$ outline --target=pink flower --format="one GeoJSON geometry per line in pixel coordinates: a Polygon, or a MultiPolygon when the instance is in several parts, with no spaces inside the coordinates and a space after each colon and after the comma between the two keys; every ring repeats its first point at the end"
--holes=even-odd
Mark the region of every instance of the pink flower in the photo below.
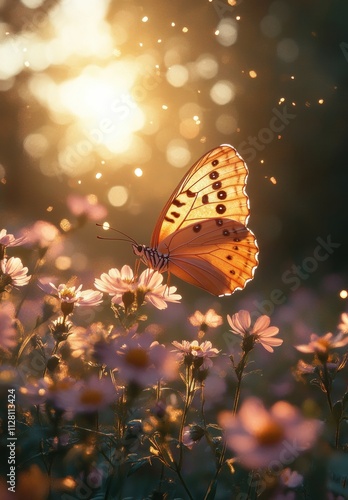
{"type": "Polygon", "coordinates": [[[52,224],[46,221],[39,220],[30,226],[23,229],[22,233],[24,234],[25,238],[25,246],[37,246],[44,249],[48,247],[57,239],[60,234],[58,229],[52,224]]]}
{"type": "Polygon", "coordinates": [[[136,302],[140,305],[145,301],[150,303],[155,307],[159,309],[163,309],[167,308],[167,302],[173,302],[177,303],[182,297],[175,293],[177,287],[169,287],[162,285],[163,275],[151,269],[147,269],[143,271],[138,279],[134,275],[132,270],[128,265],[124,265],[120,271],[115,268],[110,269],[107,273],[103,273],[99,279],[95,279],[95,287],[103,292],[107,293],[112,296],[112,303],[119,304],[125,306],[136,302]]]}
{"type": "Polygon", "coordinates": [[[80,380],[66,379],[58,382],[50,388],[50,393],[49,398],[53,401],[55,406],[72,414],[81,413],[88,413],[103,409],[111,403],[115,401],[118,396],[118,394],[110,378],[106,378],[100,379],[96,376],[91,376],[88,380],[84,381],[80,380]]]}
{"type": "Polygon", "coordinates": [[[322,422],[312,419],[304,419],[297,408],[284,401],[279,401],[267,412],[261,400],[252,397],[244,401],[237,415],[227,411],[220,413],[218,420],[225,432],[227,445],[237,454],[237,458],[244,467],[251,469],[266,467],[271,469],[276,466],[277,471],[284,465],[292,462],[304,451],[309,449],[314,445],[322,427],[322,422]]]}
{"type": "Polygon", "coordinates": [[[3,259],[0,266],[2,273],[2,277],[0,274],[0,289],[7,285],[11,285],[15,287],[28,285],[31,277],[27,275],[28,271],[28,267],[23,267],[23,265],[20,258],[16,257],[12,257],[9,259],[3,259]]]}
{"type": "Polygon", "coordinates": [[[98,322],[99,323],[92,323],[87,329],[80,327],[75,327],[70,335],[68,336],[67,341],[71,351],[71,356],[74,358],[81,358],[85,361],[95,363],[94,354],[94,345],[103,344],[107,345],[117,334],[112,327],[106,328],[102,323],[98,322]]]}
{"type": "Polygon", "coordinates": [[[1,229],[0,232],[0,247],[12,247],[20,245],[25,239],[25,236],[19,237],[20,238],[16,238],[11,234],[7,234],[7,230],[5,229],[1,229]]]}
{"type": "Polygon", "coordinates": [[[310,335],[310,340],[309,344],[295,346],[295,348],[301,352],[306,353],[310,353],[322,355],[326,355],[332,350],[336,348],[342,347],[348,344],[348,336],[343,336],[342,334],[338,334],[335,338],[331,332],[330,332],[321,337],[320,337],[314,333],[310,335]]]}
{"type": "Polygon", "coordinates": [[[166,380],[174,378],[177,372],[177,365],[173,356],[168,352],[164,346],[153,340],[151,335],[145,333],[140,336],[136,335],[131,338],[127,338],[125,343],[123,338],[118,338],[106,348],[102,349],[101,358],[106,365],[113,369],[117,369],[119,377],[125,382],[134,382],[142,387],[156,384],[160,379],[165,378],[166,380]]]}
{"type": "Polygon", "coordinates": [[[273,347],[279,346],[283,343],[283,339],[276,339],[272,338],[279,332],[279,328],[270,326],[270,319],[267,315],[263,315],[258,318],[257,319],[253,327],[251,329],[251,319],[250,314],[247,310],[242,310],[232,316],[227,315],[227,320],[231,328],[232,333],[244,337],[254,336],[256,342],[260,343],[267,351],[272,352],[274,351],[273,347]]]}
{"type": "Polygon", "coordinates": [[[15,310],[13,304],[9,302],[5,302],[0,305],[0,346],[5,352],[9,352],[9,350],[16,346],[17,342],[17,332],[15,328],[15,310]]]}
{"type": "Polygon", "coordinates": [[[107,209],[103,205],[99,204],[95,195],[79,196],[81,195],[72,194],[67,197],[67,205],[72,214],[80,218],[85,217],[87,220],[96,221],[103,219],[107,214],[107,209]]]}
{"type": "Polygon", "coordinates": [[[178,352],[177,356],[179,360],[183,362],[192,358],[192,361],[198,361],[199,366],[200,370],[204,370],[209,369],[213,365],[211,357],[216,357],[219,353],[218,349],[212,347],[212,343],[209,341],[205,341],[200,344],[197,340],[190,342],[185,340],[181,343],[174,341],[172,343],[178,352]]]}
{"type": "Polygon", "coordinates": [[[216,313],[214,309],[210,309],[204,314],[197,310],[193,315],[189,317],[189,320],[192,325],[198,327],[203,330],[205,330],[208,328],[216,328],[222,324],[223,320],[221,316],[216,313]]]}
{"type": "Polygon", "coordinates": [[[348,332],[348,314],[346,313],[342,313],[341,316],[341,322],[338,326],[338,328],[341,332],[343,334],[347,334],[348,332]]]}

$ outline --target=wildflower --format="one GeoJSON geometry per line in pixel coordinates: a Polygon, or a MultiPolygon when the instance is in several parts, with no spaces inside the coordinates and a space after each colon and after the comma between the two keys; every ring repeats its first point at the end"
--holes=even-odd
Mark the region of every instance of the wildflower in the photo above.
{"type": "Polygon", "coordinates": [[[70,321],[66,321],[66,317],[59,317],[59,318],[53,321],[49,327],[53,337],[56,341],[58,343],[64,341],[71,335],[73,327],[73,325],[70,321]]]}
{"type": "Polygon", "coordinates": [[[170,379],[174,379],[176,372],[176,362],[171,354],[166,350],[164,346],[153,340],[151,335],[145,333],[140,336],[136,335],[128,339],[126,343],[120,338],[117,339],[101,352],[101,358],[106,365],[113,369],[117,369],[121,379],[126,382],[132,382],[140,386],[144,386],[156,384],[161,378],[170,379]]]}
{"type": "Polygon", "coordinates": [[[208,328],[216,328],[223,323],[222,317],[216,313],[214,309],[210,309],[204,314],[197,310],[193,315],[189,317],[189,321],[192,325],[200,328],[200,333],[199,337],[203,337],[206,332],[207,332],[208,328]]]}
{"type": "Polygon", "coordinates": [[[88,380],[84,381],[80,380],[78,381],[71,379],[64,379],[56,383],[50,387],[50,398],[56,407],[73,414],[80,413],[90,413],[104,408],[117,399],[117,392],[110,378],[106,378],[100,379],[96,376],[91,376],[88,380]]]}
{"type": "Polygon", "coordinates": [[[267,412],[261,400],[252,397],[244,401],[237,415],[226,411],[219,414],[219,422],[225,432],[227,444],[237,455],[238,459],[243,466],[250,469],[269,467],[277,460],[277,471],[281,463],[282,457],[286,457],[286,463],[288,464],[297,458],[301,452],[309,449],[314,445],[322,426],[322,422],[312,419],[304,419],[297,408],[284,401],[279,401],[267,412]]]}
{"type": "Polygon", "coordinates": [[[289,467],[287,467],[281,471],[280,478],[282,483],[289,488],[296,488],[302,484],[304,479],[303,476],[296,471],[292,471],[289,467]]]}
{"type": "Polygon", "coordinates": [[[227,315],[227,319],[233,333],[244,337],[244,347],[248,346],[249,350],[253,347],[254,343],[260,343],[267,351],[272,352],[274,351],[273,347],[279,346],[283,343],[282,339],[270,338],[275,336],[279,331],[278,327],[270,326],[270,318],[266,315],[259,316],[256,321],[253,327],[251,329],[251,318],[249,312],[244,310],[242,310],[232,316],[227,315]]]}
{"type": "Polygon", "coordinates": [[[328,359],[330,351],[336,348],[342,347],[348,344],[348,336],[342,336],[342,334],[339,334],[334,337],[332,333],[330,332],[321,337],[320,337],[314,333],[310,335],[310,340],[309,344],[295,346],[295,348],[301,352],[305,353],[309,353],[316,354],[319,360],[325,363],[328,359]]]}
{"type": "Polygon", "coordinates": [[[117,334],[112,327],[106,328],[102,323],[98,322],[92,324],[85,329],[81,327],[74,328],[74,330],[68,338],[68,344],[71,351],[71,356],[74,358],[81,358],[86,361],[91,362],[95,362],[94,355],[95,346],[99,344],[107,345],[117,334]]]}
{"type": "Polygon", "coordinates": [[[66,316],[72,313],[75,305],[76,307],[83,306],[94,306],[99,305],[102,301],[102,293],[91,289],[82,291],[82,284],[77,288],[74,286],[69,286],[66,284],[60,284],[57,288],[52,282],[46,284],[40,283],[40,288],[45,292],[50,295],[56,296],[61,302],[61,309],[64,315],[66,316]]]}
{"type": "Polygon", "coordinates": [[[186,362],[184,363],[190,365],[193,363],[202,370],[207,370],[213,365],[211,357],[216,357],[219,353],[218,349],[212,347],[212,343],[209,341],[205,341],[200,344],[197,340],[190,342],[185,340],[181,343],[174,341],[172,343],[178,352],[177,354],[178,360],[186,362]]]}
{"type": "Polygon", "coordinates": [[[141,306],[144,301],[149,302],[155,307],[159,309],[165,309],[167,306],[166,302],[177,302],[181,299],[181,295],[175,294],[176,287],[169,287],[162,285],[163,277],[160,273],[151,269],[147,269],[143,271],[138,279],[134,275],[132,270],[128,265],[124,265],[120,271],[115,268],[110,269],[107,273],[103,273],[99,279],[95,279],[95,287],[103,292],[107,293],[112,296],[112,303],[121,305],[127,310],[134,304],[141,306]]]}
{"type": "Polygon", "coordinates": [[[341,316],[341,322],[338,326],[338,328],[342,334],[347,334],[348,332],[348,314],[346,313],[342,313],[341,316]]]}
{"type": "Polygon", "coordinates": [[[25,236],[19,237],[20,238],[15,238],[15,236],[11,234],[7,234],[7,230],[5,229],[1,229],[0,232],[0,260],[4,258],[5,256],[5,249],[8,247],[12,247],[20,245],[25,239],[25,236]]]}
{"type": "Polygon", "coordinates": [[[183,443],[187,448],[191,449],[195,443],[199,442],[201,438],[205,435],[205,433],[204,429],[200,426],[196,424],[192,424],[185,427],[184,426],[183,433],[183,443]]]}
{"type": "Polygon", "coordinates": [[[9,352],[9,348],[10,349],[16,346],[17,342],[17,333],[15,327],[15,310],[13,304],[9,302],[4,302],[6,303],[0,304],[0,346],[5,352],[9,352]]]}
{"type": "Polygon", "coordinates": [[[20,258],[16,257],[12,257],[9,259],[5,259],[1,260],[0,267],[2,275],[0,273],[0,292],[5,290],[8,285],[15,286],[13,287],[23,286],[27,285],[32,277],[27,275],[28,271],[28,268],[23,266],[20,258]]]}
{"type": "Polygon", "coordinates": [[[81,221],[86,220],[97,221],[103,219],[107,214],[107,209],[102,205],[98,203],[95,195],[82,196],[74,194],[67,196],[67,205],[72,214],[79,218],[81,221]]]}
{"type": "Polygon", "coordinates": [[[38,220],[32,225],[26,228],[22,231],[25,238],[25,246],[37,246],[42,249],[47,249],[60,234],[58,229],[52,224],[46,221],[38,220]]]}

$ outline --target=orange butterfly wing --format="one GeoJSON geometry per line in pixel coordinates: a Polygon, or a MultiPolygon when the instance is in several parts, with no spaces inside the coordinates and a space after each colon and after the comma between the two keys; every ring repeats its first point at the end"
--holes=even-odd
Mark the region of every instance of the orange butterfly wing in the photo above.
{"type": "Polygon", "coordinates": [[[168,267],[168,273],[172,273],[183,280],[216,295],[229,295],[237,289],[242,289],[253,276],[258,263],[257,256],[257,245],[254,235],[242,224],[233,220],[221,218],[216,218],[209,220],[205,220],[178,230],[161,242],[158,249],[162,253],[170,248],[168,267]]]}
{"type": "Polygon", "coordinates": [[[248,172],[246,164],[233,147],[225,144],[210,151],[194,164],[179,184],[162,211],[152,236],[151,247],[163,254],[169,253],[168,272],[174,274],[185,281],[202,288],[215,295],[230,295],[234,290],[243,288],[253,275],[258,263],[258,248],[254,235],[246,227],[249,215],[249,201],[245,189],[248,172]]]}
{"type": "Polygon", "coordinates": [[[245,187],[248,174],[248,170],[245,163],[234,148],[228,145],[221,145],[207,153],[194,164],[173,192],[161,213],[153,233],[150,245],[155,249],[161,241],[170,234],[177,230],[202,219],[208,219],[219,216],[235,220],[246,226],[249,214],[249,201],[245,191],[245,187]]]}

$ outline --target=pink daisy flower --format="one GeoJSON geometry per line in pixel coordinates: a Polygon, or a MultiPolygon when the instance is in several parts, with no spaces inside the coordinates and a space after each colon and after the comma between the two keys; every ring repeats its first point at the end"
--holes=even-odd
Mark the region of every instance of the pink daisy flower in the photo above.
{"type": "Polygon", "coordinates": [[[117,339],[102,350],[100,356],[104,363],[112,369],[116,369],[121,380],[125,382],[133,382],[142,387],[155,384],[163,378],[167,380],[173,379],[177,372],[177,363],[171,353],[166,350],[165,346],[153,340],[151,335],[145,333],[140,336],[136,335],[131,338],[127,338],[126,342],[121,338],[117,339]]]}
{"type": "Polygon", "coordinates": [[[197,310],[193,315],[189,317],[189,321],[192,325],[200,328],[204,333],[210,328],[216,328],[221,325],[222,325],[223,321],[222,317],[216,313],[214,309],[209,309],[205,314],[197,310]]]}
{"type": "Polygon", "coordinates": [[[139,278],[136,278],[132,270],[128,265],[124,265],[120,271],[115,268],[110,269],[107,273],[103,273],[99,280],[97,277],[94,284],[97,289],[112,296],[112,303],[124,306],[129,305],[128,302],[137,302],[139,306],[145,301],[150,303],[155,307],[159,309],[163,309],[167,308],[167,302],[171,302],[178,303],[182,297],[176,293],[176,286],[169,287],[162,285],[163,275],[158,272],[151,269],[147,269],[140,274],[139,278]]]}
{"type": "Polygon", "coordinates": [[[200,370],[205,370],[211,368],[213,364],[212,360],[210,358],[217,356],[219,352],[218,349],[212,347],[212,343],[209,341],[205,341],[200,344],[197,340],[190,342],[185,340],[181,343],[174,341],[171,343],[176,347],[177,353],[177,357],[181,362],[186,361],[198,362],[200,365],[200,370]]]}
{"type": "Polygon", "coordinates": [[[250,314],[247,310],[242,310],[232,316],[227,315],[227,320],[231,328],[231,332],[237,335],[239,335],[245,338],[250,336],[254,336],[254,341],[261,344],[267,351],[272,352],[274,351],[273,347],[279,346],[283,343],[283,339],[278,339],[272,338],[279,333],[279,328],[270,325],[270,319],[267,315],[263,315],[258,318],[257,319],[253,327],[251,327],[251,319],[250,314]]]}
{"type": "Polygon", "coordinates": [[[5,229],[1,229],[0,232],[0,256],[2,252],[3,253],[6,247],[12,247],[20,245],[25,239],[25,236],[19,237],[20,238],[15,238],[15,236],[11,234],[7,234],[7,230],[5,229]]]}
{"type": "Polygon", "coordinates": [[[228,447],[232,449],[243,466],[250,469],[277,467],[277,471],[285,465],[291,464],[302,452],[311,448],[315,443],[322,427],[323,423],[317,420],[303,418],[298,409],[284,401],[278,401],[268,412],[260,399],[251,397],[245,401],[237,415],[227,411],[220,413],[218,421],[224,430],[228,447]]]}
{"type": "Polygon", "coordinates": [[[50,399],[53,401],[55,406],[72,414],[81,413],[88,413],[103,409],[111,403],[115,401],[118,396],[118,394],[110,378],[106,378],[100,379],[96,376],[91,376],[88,380],[84,381],[80,380],[78,381],[71,379],[65,379],[50,387],[50,399]]]}
{"type": "Polygon", "coordinates": [[[295,346],[298,351],[305,353],[309,353],[321,355],[326,355],[333,349],[345,346],[348,344],[348,336],[344,336],[341,334],[339,334],[334,337],[332,333],[330,332],[321,337],[314,333],[310,337],[310,342],[307,344],[295,346]]]}
{"type": "Polygon", "coordinates": [[[348,332],[348,314],[346,313],[342,313],[341,316],[341,323],[339,323],[338,328],[340,330],[342,334],[347,334],[348,332]]]}

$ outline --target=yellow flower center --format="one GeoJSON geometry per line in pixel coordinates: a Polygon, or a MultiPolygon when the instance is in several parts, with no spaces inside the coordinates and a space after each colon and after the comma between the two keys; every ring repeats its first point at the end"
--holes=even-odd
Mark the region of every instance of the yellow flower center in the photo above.
{"type": "Polygon", "coordinates": [[[276,422],[272,420],[268,420],[270,421],[264,423],[259,429],[254,432],[256,438],[260,445],[267,446],[271,446],[276,444],[280,442],[284,439],[284,431],[282,427],[276,422]]]}
{"type": "Polygon", "coordinates": [[[75,297],[75,291],[71,288],[67,287],[60,291],[60,295],[62,299],[71,299],[75,297]]]}
{"type": "Polygon", "coordinates": [[[103,398],[101,392],[95,389],[85,389],[80,396],[80,402],[83,404],[97,405],[103,401],[103,398]]]}
{"type": "Polygon", "coordinates": [[[149,357],[147,352],[143,349],[139,347],[140,348],[136,348],[130,349],[128,350],[125,356],[125,359],[128,364],[132,365],[137,368],[143,368],[145,369],[149,364],[149,357]]]}
{"type": "Polygon", "coordinates": [[[319,349],[326,352],[328,351],[330,347],[330,343],[327,339],[323,338],[320,338],[316,340],[316,343],[319,344],[319,349]]]}
{"type": "Polygon", "coordinates": [[[200,346],[191,346],[191,351],[201,352],[202,350],[200,346]]]}

